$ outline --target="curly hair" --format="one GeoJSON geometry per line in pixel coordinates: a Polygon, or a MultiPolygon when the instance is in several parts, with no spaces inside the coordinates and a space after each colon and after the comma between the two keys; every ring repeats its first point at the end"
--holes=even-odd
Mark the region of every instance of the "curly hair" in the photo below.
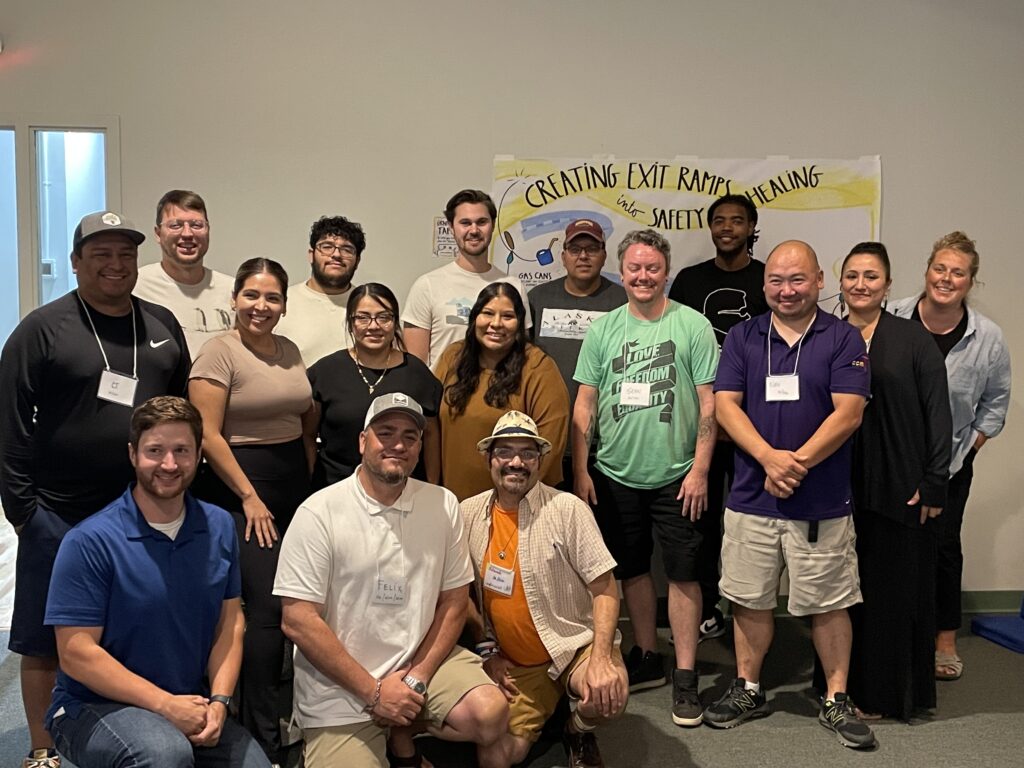
{"type": "Polygon", "coordinates": [[[484,401],[494,408],[507,408],[510,395],[520,390],[528,343],[525,306],[517,289],[508,283],[496,282],[488,285],[482,290],[470,311],[464,344],[458,355],[454,367],[455,381],[445,387],[445,401],[456,415],[463,414],[472,396],[479,386],[482,369],[480,362],[481,346],[476,334],[476,320],[486,305],[499,296],[507,297],[512,303],[517,321],[517,327],[512,346],[508,352],[495,368],[484,396],[484,401]]]}

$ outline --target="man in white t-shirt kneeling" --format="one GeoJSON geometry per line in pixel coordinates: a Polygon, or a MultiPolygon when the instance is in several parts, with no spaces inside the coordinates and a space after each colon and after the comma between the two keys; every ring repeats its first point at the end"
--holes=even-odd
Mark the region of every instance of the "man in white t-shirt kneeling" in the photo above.
{"type": "Polygon", "coordinates": [[[483,670],[481,658],[455,644],[464,624],[473,572],[457,500],[448,490],[409,478],[421,450],[424,419],[420,405],[407,395],[392,392],[372,401],[360,439],[362,462],[353,475],[312,495],[297,511],[282,544],[274,592],[283,599],[283,631],[296,644],[294,714],[305,736],[305,765],[309,768],[328,766],[418,766],[423,763],[412,735],[425,730],[444,740],[476,742],[481,759],[508,728],[508,706],[502,693],[483,670]]]}

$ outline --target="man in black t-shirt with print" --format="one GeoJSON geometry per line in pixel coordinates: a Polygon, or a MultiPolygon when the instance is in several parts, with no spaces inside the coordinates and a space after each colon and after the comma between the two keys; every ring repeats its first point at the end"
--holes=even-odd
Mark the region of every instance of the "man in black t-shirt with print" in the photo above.
{"type": "MultiPolygon", "coordinates": [[[[679,271],[672,284],[668,297],[702,313],[712,323],[720,348],[731,327],[769,309],[763,293],[764,263],[753,258],[753,246],[756,241],[757,208],[745,195],[728,194],[716,200],[708,209],[707,220],[716,252],[716,257],[679,271]]],[[[724,430],[719,429],[719,438],[708,475],[708,508],[697,524],[703,537],[699,558],[699,577],[703,600],[703,609],[699,642],[725,633],[723,616],[717,605],[721,597],[718,590],[719,568],[725,495],[733,477],[733,445],[724,430]]]]}

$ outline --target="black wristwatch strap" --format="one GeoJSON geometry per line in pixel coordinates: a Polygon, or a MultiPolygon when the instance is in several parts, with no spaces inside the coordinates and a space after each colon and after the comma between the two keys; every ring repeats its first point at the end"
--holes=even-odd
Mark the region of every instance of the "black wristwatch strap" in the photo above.
{"type": "Polygon", "coordinates": [[[218,702],[224,705],[226,709],[230,711],[232,701],[232,697],[225,695],[219,694],[217,695],[211,695],[209,699],[211,703],[218,702]]]}

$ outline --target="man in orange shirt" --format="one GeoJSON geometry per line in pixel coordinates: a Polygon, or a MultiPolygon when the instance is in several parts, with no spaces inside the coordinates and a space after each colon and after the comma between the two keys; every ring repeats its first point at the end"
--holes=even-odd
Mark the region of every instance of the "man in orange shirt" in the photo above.
{"type": "Polygon", "coordinates": [[[475,637],[485,670],[502,688],[510,702],[509,733],[493,745],[493,765],[522,763],[564,693],[568,693],[574,710],[563,736],[571,767],[603,765],[593,731],[600,722],[620,715],[628,700],[628,678],[620,650],[617,623],[620,599],[612,571],[616,564],[607,549],[588,506],[578,498],[539,482],[540,459],[552,446],[538,434],[535,422],[521,412],[511,411],[498,420],[491,435],[476,445],[488,462],[494,487],[461,503],[475,572],[476,601],[472,601],[466,624],[475,637]]]}

